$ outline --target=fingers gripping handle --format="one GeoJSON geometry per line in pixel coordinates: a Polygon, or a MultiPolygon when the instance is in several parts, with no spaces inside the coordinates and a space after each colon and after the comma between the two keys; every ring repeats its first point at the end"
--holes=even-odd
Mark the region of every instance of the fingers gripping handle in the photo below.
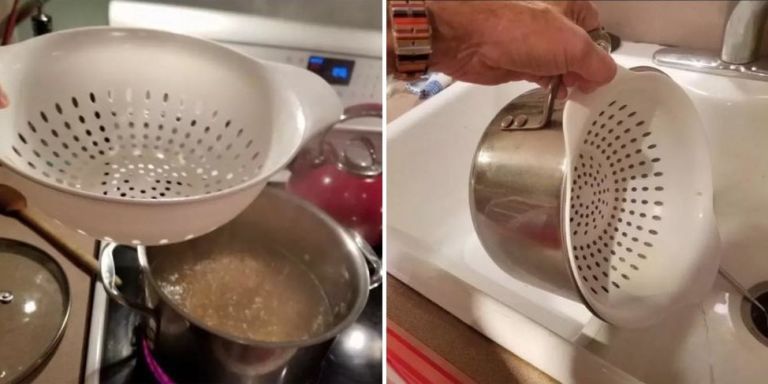
{"type": "MultiPolygon", "coordinates": [[[[544,126],[549,125],[552,115],[554,109],[554,105],[562,83],[562,75],[553,78],[551,82],[550,82],[547,100],[545,107],[542,121],[544,126]]],[[[610,54],[611,46],[610,37],[603,27],[592,30],[589,32],[589,36],[595,43],[595,44],[606,52],[610,54]]]]}
{"type": "MultiPolygon", "coordinates": [[[[549,85],[546,98],[541,113],[539,114],[540,118],[535,119],[530,116],[520,115],[512,117],[508,125],[502,128],[506,130],[531,130],[544,128],[550,125],[557,96],[562,85],[562,75],[558,75],[553,77],[549,85]]],[[[606,31],[602,28],[598,28],[589,32],[589,35],[596,45],[609,53],[611,48],[610,37],[606,31]]]]}

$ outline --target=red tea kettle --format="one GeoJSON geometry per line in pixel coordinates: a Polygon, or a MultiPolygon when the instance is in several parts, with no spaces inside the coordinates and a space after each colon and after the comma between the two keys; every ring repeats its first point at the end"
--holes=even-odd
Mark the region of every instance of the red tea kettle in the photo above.
{"type": "Polygon", "coordinates": [[[347,141],[345,146],[339,150],[326,138],[328,134],[337,124],[354,119],[371,117],[382,118],[382,108],[380,104],[359,104],[346,108],[340,120],[323,133],[316,145],[308,146],[299,153],[289,167],[291,174],[287,184],[288,191],[301,197],[322,209],[342,225],[358,233],[370,244],[375,246],[381,243],[382,230],[382,206],[383,192],[381,160],[372,141],[364,135],[358,135],[347,141]]]}

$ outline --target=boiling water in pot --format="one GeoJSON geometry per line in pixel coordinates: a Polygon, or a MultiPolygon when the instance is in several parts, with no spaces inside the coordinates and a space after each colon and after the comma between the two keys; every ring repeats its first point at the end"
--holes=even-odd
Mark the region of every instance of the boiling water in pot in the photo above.
{"type": "Polygon", "coordinates": [[[174,268],[153,268],[153,276],[164,293],[187,313],[212,328],[238,337],[262,341],[291,341],[305,339],[321,334],[328,329],[332,321],[331,309],[320,285],[312,274],[302,263],[282,253],[264,249],[248,249],[250,250],[215,254],[205,258],[190,258],[183,264],[174,268]]]}

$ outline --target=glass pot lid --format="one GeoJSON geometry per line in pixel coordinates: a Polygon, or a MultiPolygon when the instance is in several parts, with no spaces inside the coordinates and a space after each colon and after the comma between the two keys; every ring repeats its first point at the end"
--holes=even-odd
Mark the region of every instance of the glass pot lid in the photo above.
{"type": "Polygon", "coordinates": [[[49,255],[40,249],[28,244],[14,240],[0,238],[0,384],[17,382],[31,374],[50,357],[63,335],[70,308],[70,295],[66,276],[58,263],[49,255]]]}

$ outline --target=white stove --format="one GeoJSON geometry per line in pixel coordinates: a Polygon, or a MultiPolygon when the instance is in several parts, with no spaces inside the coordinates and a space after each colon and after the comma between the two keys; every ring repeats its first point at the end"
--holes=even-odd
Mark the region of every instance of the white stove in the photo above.
{"type": "MultiPolygon", "coordinates": [[[[113,26],[157,29],[209,39],[256,58],[284,63],[312,70],[327,80],[337,92],[345,107],[362,103],[382,103],[382,3],[378,0],[327,0],[317,1],[295,0],[111,0],[109,4],[109,24],[113,26]]],[[[326,138],[338,148],[344,148],[350,140],[361,135],[366,137],[373,143],[377,153],[382,154],[382,120],[374,118],[353,119],[338,125],[326,138]]],[[[291,174],[283,170],[274,177],[272,181],[285,182],[291,174]]]]}
{"type": "MultiPolygon", "coordinates": [[[[113,26],[150,28],[191,35],[212,40],[256,58],[285,63],[311,70],[326,79],[335,89],[346,106],[362,103],[382,103],[382,69],[381,2],[377,0],[338,0],[308,1],[300,0],[228,1],[194,0],[183,1],[111,0],[109,8],[109,24],[113,26]]],[[[353,129],[381,131],[381,121],[377,119],[357,120],[345,125],[344,129],[353,129]]]]}

